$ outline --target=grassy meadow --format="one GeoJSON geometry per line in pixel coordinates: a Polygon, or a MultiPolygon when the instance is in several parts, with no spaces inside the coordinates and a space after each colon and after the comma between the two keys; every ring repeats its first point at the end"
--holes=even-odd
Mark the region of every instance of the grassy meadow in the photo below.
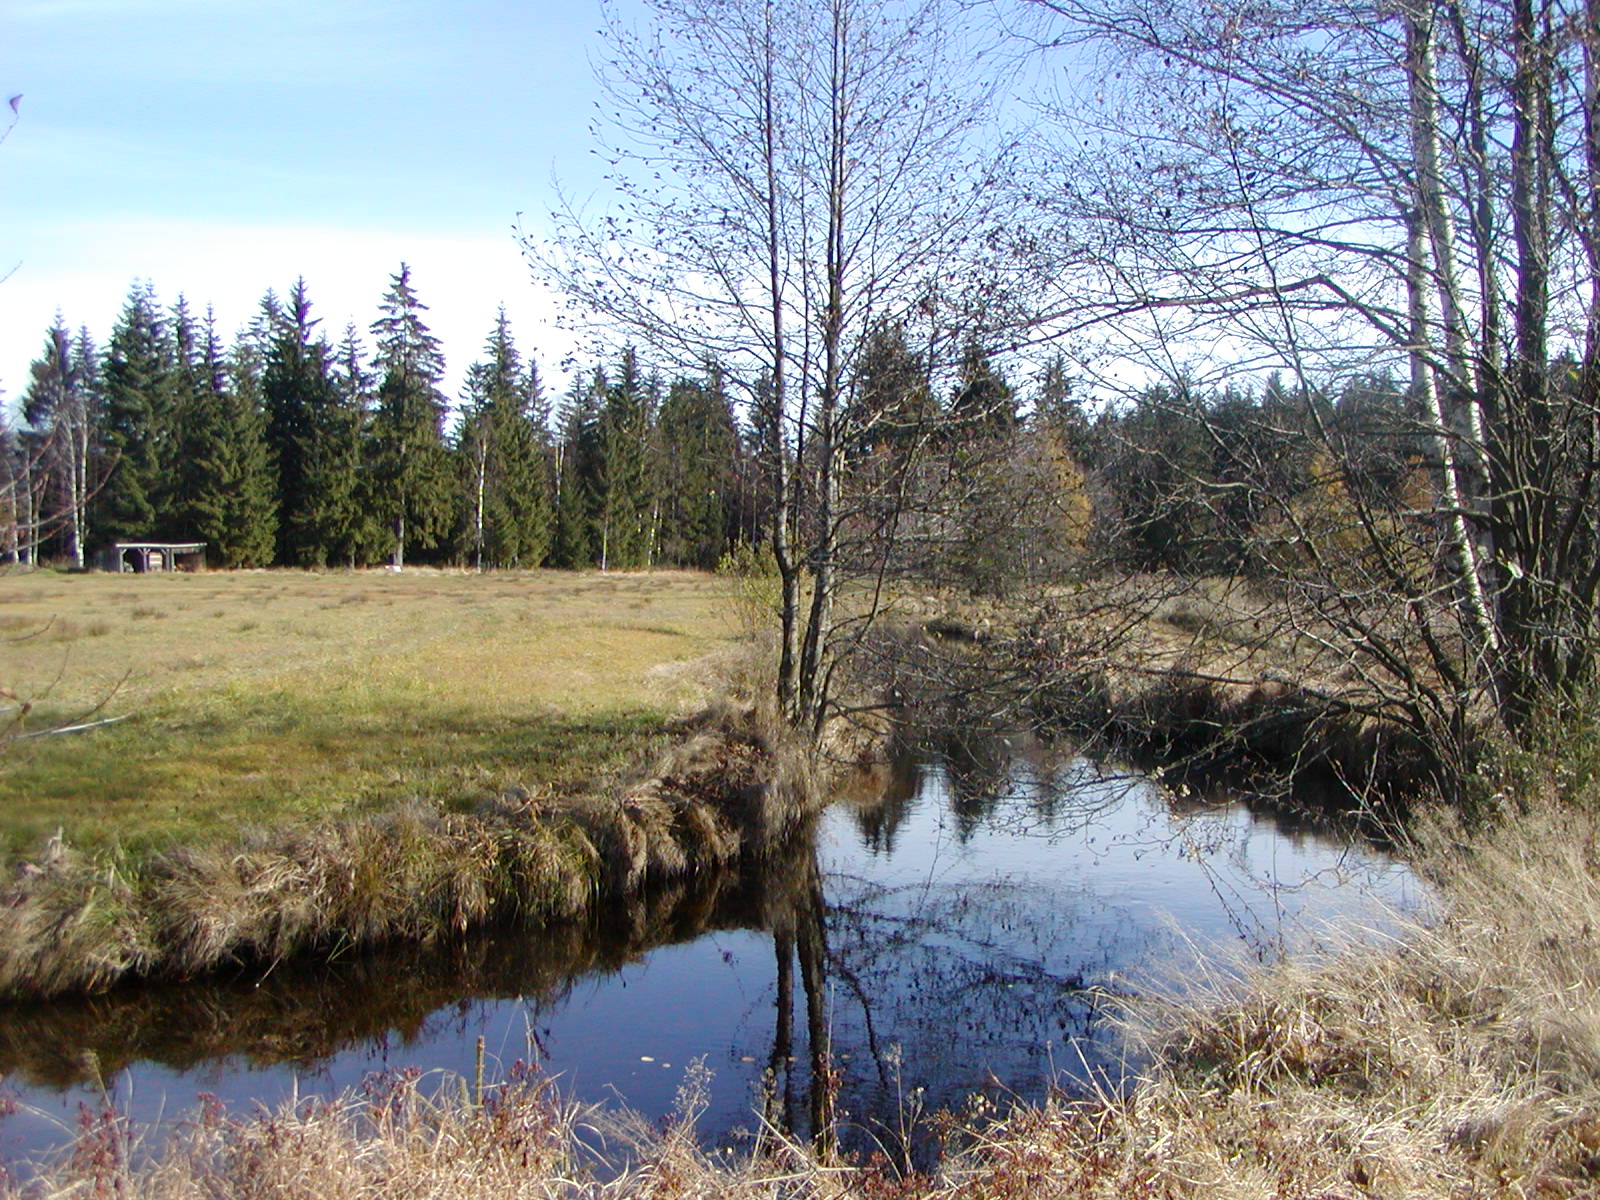
{"type": "Polygon", "coordinates": [[[0,842],[9,861],[33,853],[59,826],[78,847],[142,849],[236,833],[241,826],[277,827],[373,812],[413,799],[465,806],[518,785],[538,794],[570,792],[634,764],[657,745],[663,721],[702,702],[738,632],[723,580],[697,573],[616,574],[537,572],[474,574],[418,570],[403,573],[259,571],[141,576],[44,572],[0,576],[0,685],[32,704],[14,733],[114,717],[115,723],[78,733],[14,738],[0,753],[0,842]]]}

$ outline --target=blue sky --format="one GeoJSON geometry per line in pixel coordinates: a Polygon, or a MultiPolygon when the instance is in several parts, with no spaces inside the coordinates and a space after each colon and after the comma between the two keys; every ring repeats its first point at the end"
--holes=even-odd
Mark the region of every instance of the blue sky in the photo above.
{"type": "Polygon", "coordinates": [[[350,319],[365,333],[392,273],[406,260],[450,360],[450,391],[479,350],[503,301],[523,352],[536,354],[556,384],[570,339],[552,326],[556,301],[533,283],[511,232],[520,210],[525,228],[539,232],[553,199],[552,178],[580,197],[600,187],[588,130],[597,93],[588,60],[601,50],[595,0],[452,0],[0,0],[0,99],[21,92],[20,116],[0,151],[0,273],[12,272],[0,285],[0,390],[15,403],[56,310],[105,341],[134,279],[148,277],[168,304],[182,291],[197,310],[212,302],[227,337],[249,317],[266,287],[283,293],[299,274],[333,339],[350,319]]]}

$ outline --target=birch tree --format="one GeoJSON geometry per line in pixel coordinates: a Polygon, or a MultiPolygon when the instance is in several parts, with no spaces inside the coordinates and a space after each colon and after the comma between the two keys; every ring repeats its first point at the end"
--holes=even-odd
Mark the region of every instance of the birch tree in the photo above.
{"type": "Polygon", "coordinates": [[[763,461],[772,548],[781,590],[777,685],[778,706],[794,725],[817,734],[826,716],[838,656],[859,628],[841,638],[835,617],[844,564],[846,447],[861,434],[849,396],[867,331],[879,320],[898,321],[915,330],[932,363],[950,360],[963,323],[982,316],[982,281],[975,265],[988,245],[995,171],[978,151],[992,108],[992,81],[983,77],[981,48],[943,0],[884,5],[858,0],[808,0],[783,6],[767,0],[651,0],[649,27],[638,33],[607,8],[607,54],[600,73],[617,117],[600,149],[616,167],[617,204],[598,215],[570,207],[556,215],[555,253],[529,241],[529,249],[572,299],[580,316],[659,350],[681,371],[718,361],[745,401],[763,461]]]}
{"type": "Polygon", "coordinates": [[[37,541],[41,527],[56,533],[62,540],[67,560],[80,569],[84,567],[89,506],[97,481],[98,357],[86,330],[75,341],[59,314],[46,335],[43,355],[32,364],[30,384],[23,401],[23,414],[40,443],[39,465],[47,481],[44,510],[32,523],[36,527],[26,541],[37,541]]]}
{"type": "MultiPolygon", "coordinates": [[[[1048,174],[1030,184],[1052,231],[1025,247],[1060,286],[1038,329],[1073,347],[1107,392],[1171,388],[1167,416],[1208,426],[1206,412],[1182,399],[1281,368],[1300,396],[1335,393],[1361,375],[1392,368],[1411,382],[1405,407],[1381,437],[1423,444],[1425,498],[1403,489],[1382,502],[1351,487],[1344,535],[1361,538],[1366,575],[1353,584],[1346,561],[1300,522],[1293,499],[1268,485],[1268,464],[1240,462],[1232,486],[1255,489],[1279,538],[1279,583],[1309,619],[1301,632],[1326,639],[1327,658],[1365,687],[1369,712],[1403,721],[1436,745],[1451,746],[1486,719],[1521,737],[1541,704],[1571,705],[1592,681],[1600,639],[1595,610],[1600,567],[1600,289],[1600,5],[1548,0],[1345,0],[1167,5],[1138,0],[1036,0],[1029,9],[1048,18],[1035,32],[1054,47],[1071,46],[1080,85],[1055,104],[1061,123],[1035,149],[1048,174]]],[[[1352,476],[1351,449],[1309,404],[1299,416],[1332,473],[1352,476]]]]}

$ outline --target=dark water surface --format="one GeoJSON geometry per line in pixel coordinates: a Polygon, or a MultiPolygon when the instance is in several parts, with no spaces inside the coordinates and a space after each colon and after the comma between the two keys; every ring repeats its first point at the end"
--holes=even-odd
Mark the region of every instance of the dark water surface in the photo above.
{"type": "Polygon", "coordinates": [[[905,1109],[995,1103],[1121,1072],[1125,1051],[1105,1012],[1116,997],[1145,986],[1181,986],[1200,965],[1316,949],[1319,930],[1339,918],[1382,926],[1387,906],[1413,907],[1422,889],[1406,869],[1352,836],[1228,802],[1178,802],[1145,777],[1071,758],[991,746],[986,753],[924,762],[843,798],[760,879],[712,878],[660,891],[591,922],[548,931],[491,931],[447,947],[391,949],[316,968],[280,968],[224,981],[134,989],[95,999],[0,1011],[0,1071],[22,1110],[0,1122],[0,1155],[13,1160],[61,1143],[85,1105],[98,1106],[103,1092],[138,1121],[173,1121],[211,1092],[235,1111],[357,1086],[368,1072],[411,1066],[472,1076],[480,1036],[492,1078],[520,1058],[537,1061],[579,1099],[619,1101],[652,1117],[668,1113],[690,1063],[701,1059],[714,1075],[701,1134],[719,1142],[754,1124],[758,1110],[803,1132],[812,1123],[812,1048],[831,1047],[846,1127],[894,1126],[905,1109]]]}

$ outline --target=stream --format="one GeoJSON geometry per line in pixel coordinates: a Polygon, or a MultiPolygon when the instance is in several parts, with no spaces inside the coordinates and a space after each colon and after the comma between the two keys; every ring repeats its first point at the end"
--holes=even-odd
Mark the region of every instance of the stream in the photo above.
{"type": "Polygon", "coordinates": [[[106,996],[0,1010],[0,1074],[18,1110],[0,1120],[0,1158],[13,1162],[50,1152],[107,1099],[140,1123],[170,1124],[209,1092],[235,1112],[359,1086],[370,1073],[412,1067],[473,1077],[481,1038],[488,1078],[503,1076],[518,1059],[536,1063],[576,1099],[627,1106],[654,1120],[670,1112],[692,1062],[711,1072],[699,1133],[710,1143],[735,1143],[763,1117],[806,1134],[833,1103],[844,1141],[867,1148],[899,1137],[909,1114],[995,1105],[1118,1081],[1139,1062],[1111,1015],[1120,999],[1147,989],[1178,991],[1252,961],[1320,952],[1332,926],[1382,928],[1425,901],[1425,888],[1405,867],[1352,833],[1231,798],[1176,798],[1145,774],[1034,747],[994,742],[884,771],[837,799],[816,826],[755,879],[719,875],[659,889],[586,922],[544,930],[489,930],[448,945],[390,947],[315,966],[296,965],[206,982],[129,988],[106,996]],[[825,1053],[838,1079],[833,1091],[810,1086],[825,1053]]]}

